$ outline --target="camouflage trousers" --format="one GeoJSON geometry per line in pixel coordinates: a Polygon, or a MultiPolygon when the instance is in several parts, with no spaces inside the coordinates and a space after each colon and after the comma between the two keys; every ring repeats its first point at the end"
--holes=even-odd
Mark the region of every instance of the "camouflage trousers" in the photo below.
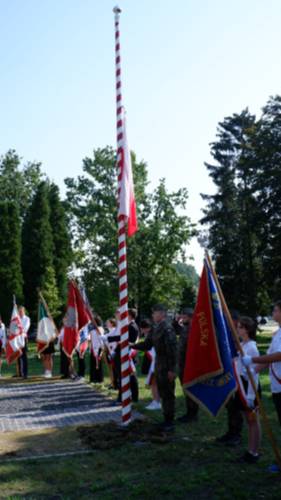
{"type": "MultiPolygon", "coordinates": [[[[199,409],[199,405],[191,398],[187,395],[184,389],[183,390],[185,399],[186,409],[186,414],[190,417],[192,418],[197,416],[198,414],[199,409]]],[[[184,364],[185,363],[179,363],[179,377],[181,384],[182,386],[183,384],[184,364]]]]}
{"type": "Polygon", "coordinates": [[[168,380],[167,371],[163,372],[156,372],[156,380],[159,394],[161,399],[164,418],[167,423],[172,423],[174,419],[175,411],[175,381],[171,382],[168,380]]]}

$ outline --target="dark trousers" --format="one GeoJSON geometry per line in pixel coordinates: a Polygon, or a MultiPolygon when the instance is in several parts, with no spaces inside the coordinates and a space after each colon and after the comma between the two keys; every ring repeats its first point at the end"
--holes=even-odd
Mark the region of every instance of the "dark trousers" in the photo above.
{"type": "MultiPolygon", "coordinates": [[[[115,373],[118,390],[119,391],[118,400],[121,401],[121,366],[120,351],[119,346],[116,350],[114,359],[115,373]]],[[[130,384],[132,399],[133,402],[138,402],[139,395],[139,391],[137,375],[136,373],[132,373],[130,376],[130,384]]]]}
{"type": "Polygon", "coordinates": [[[236,400],[235,395],[229,400],[229,401],[226,406],[228,419],[228,434],[235,436],[240,436],[242,431],[243,423],[243,414],[236,400]]]}
{"type": "Polygon", "coordinates": [[[104,379],[103,368],[103,364],[102,360],[99,360],[97,365],[96,359],[92,352],[91,351],[90,358],[90,381],[96,383],[102,383],[104,379]]]}
{"type": "MultiPolygon", "coordinates": [[[[189,417],[194,418],[192,417],[197,417],[199,409],[199,405],[188,396],[184,390],[186,409],[186,413],[189,417]]],[[[181,385],[183,385],[183,381],[184,365],[180,365],[181,367],[179,374],[181,385]]]]}
{"type": "Polygon", "coordinates": [[[164,418],[166,423],[170,424],[173,422],[175,413],[175,381],[171,382],[169,381],[167,376],[167,372],[163,373],[156,373],[156,379],[158,391],[161,399],[164,418]]]}
{"type": "Polygon", "coordinates": [[[27,345],[25,345],[25,346],[22,350],[22,354],[19,358],[19,373],[21,377],[27,378],[28,374],[28,366],[27,349],[27,345]]]}
{"type": "Polygon", "coordinates": [[[81,358],[77,352],[78,364],[78,375],[79,377],[83,377],[85,376],[86,366],[85,357],[81,358]]]}
{"type": "Polygon", "coordinates": [[[186,411],[187,415],[192,418],[195,417],[197,417],[199,409],[199,405],[194,401],[187,395],[185,395],[186,411]]]}
{"type": "Polygon", "coordinates": [[[281,425],[281,393],[272,393],[272,396],[275,407],[278,416],[280,427],[281,425]]]}
{"type": "Polygon", "coordinates": [[[64,352],[62,348],[60,348],[60,374],[67,378],[68,376],[69,378],[69,362],[68,358],[64,352]]]}

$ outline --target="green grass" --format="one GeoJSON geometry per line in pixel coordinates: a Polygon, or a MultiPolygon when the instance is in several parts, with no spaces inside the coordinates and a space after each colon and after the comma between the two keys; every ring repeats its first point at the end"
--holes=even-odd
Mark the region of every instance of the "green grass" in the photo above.
{"type": "MultiPolygon", "coordinates": [[[[121,447],[103,450],[94,450],[90,455],[19,462],[2,462],[0,466],[0,498],[15,499],[21,498],[36,499],[46,498],[55,499],[135,499],[218,499],[281,499],[281,476],[267,474],[267,465],[273,461],[273,454],[265,433],[262,442],[262,454],[260,462],[255,465],[243,465],[235,463],[235,459],[242,454],[247,444],[246,426],[243,435],[243,447],[234,450],[214,444],[214,439],[226,430],[226,415],[225,411],[216,419],[210,417],[201,411],[199,423],[187,426],[177,426],[173,439],[165,444],[149,443],[142,445],[124,442],[121,447]]],[[[270,395],[268,374],[262,375],[263,399],[275,434],[280,444],[280,431],[270,395]]],[[[150,399],[150,391],[144,386],[144,378],[140,376],[140,394],[141,402],[135,407],[156,421],[161,419],[161,412],[146,413],[144,407],[150,399]]],[[[184,402],[180,386],[177,383],[177,416],[184,411],[184,402]]],[[[24,445],[27,449],[32,450],[38,437],[29,432],[25,437],[24,445]]],[[[67,443],[71,443],[71,432],[73,432],[73,449],[80,450],[77,430],[68,430],[67,443]]],[[[30,358],[30,370],[37,375],[43,372],[39,361],[30,358]]],[[[259,342],[264,352],[271,338],[266,332],[259,335],[259,342]]],[[[63,449],[65,438],[63,433],[57,433],[57,452],[63,449]]],[[[107,393],[106,387],[108,380],[97,388],[107,393]]],[[[48,432],[41,437],[48,441],[48,432]]],[[[56,357],[56,371],[60,358],[56,357]]],[[[2,374],[7,374],[5,365],[2,374]]]]}

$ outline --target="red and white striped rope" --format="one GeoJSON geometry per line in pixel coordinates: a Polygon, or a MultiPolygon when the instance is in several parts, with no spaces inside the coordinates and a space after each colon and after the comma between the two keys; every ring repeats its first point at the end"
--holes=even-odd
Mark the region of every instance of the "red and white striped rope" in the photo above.
{"type": "MultiPolygon", "coordinates": [[[[131,419],[131,400],[130,377],[129,343],[128,328],[128,293],[127,270],[126,222],[124,215],[118,215],[118,250],[119,282],[119,300],[120,320],[121,326],[120,330],[121,340],[120,350],[121,360],[121,386],[122,408],[122,420],[123,424],[129,423],[131,419]]],[[[121,10],[119,7],[115,7],[113,11],[115,15],[115,47],[116,83],[116,96],[117,140],[118,187],[118,203],[120,198],[122,171],[122,166],[124,157],[123,142],[123,110],[122,106],[121,77],[120,37],[119,26],[119,21],[121,10]]]]}

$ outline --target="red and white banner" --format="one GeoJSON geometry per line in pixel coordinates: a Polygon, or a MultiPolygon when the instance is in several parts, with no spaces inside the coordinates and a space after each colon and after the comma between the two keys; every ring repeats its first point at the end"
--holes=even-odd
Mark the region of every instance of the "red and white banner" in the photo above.
{"type": "Polygon", "coordinates": [[[7,363],[10,364],[15,361],[21,356],[23,347],[25,346],[25,336],[23,327],[18,311],[17,305],[14,304],[10,323],[8,331],[8,335],[6,349],[6,355],[7,363]]]}
{"type": "Polygon", "coordinates": [[[71,281],[69,284],[68,293],[68,298],[66,318],[64,329],[63,345],[63,349],[66,355],[71,358],[79,344],[80,338],[79,334],[80,330],[86,326],[91,320],[90,314],[87,308],[79,290],[75,283],[71,281]]]}
{"type": "Polygon", "coordinates": [[[137,219],[136,204],[134,191],[133,176],[132,171],[131,156],[127,140],[126,119],[123,111],[123,139],[120,143],[120,161],[121,173],[119,181],[119,207],[118,216],[124,216],[127,223],[127,232],[129,237],[133,236],[138,229],[137,219]]]}

